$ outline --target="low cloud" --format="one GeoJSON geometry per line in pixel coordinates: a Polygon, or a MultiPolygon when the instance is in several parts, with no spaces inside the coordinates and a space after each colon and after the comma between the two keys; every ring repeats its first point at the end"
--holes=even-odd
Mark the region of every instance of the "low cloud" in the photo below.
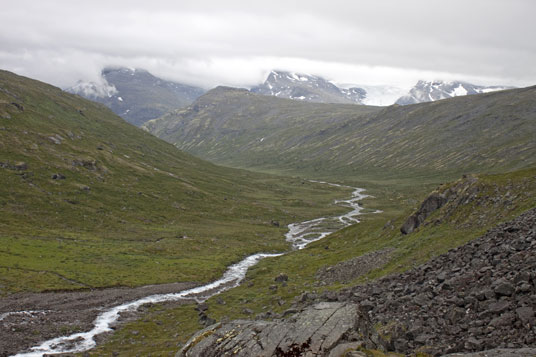
{"type": "Polygon", "coordinates": [[[531,17],[536,13],[536,3],[528,0],[492,1],[450,1],[444,3],[425,1],[321,1],[270,2],[262,5],[240,1],[205,1],[201,3],[188,1],[94,1],[85,3],[56,0],[41,2],[20,0],[3,10],[0,16],[0,67],[65,87],[74,84],[78,79],[97,80],[103,66],[123,66],[144,68],[162,77],[208,88],[218,84],[238,86],[250,86],[262,81],[267,72],[274,68],[299,71],[322,75],[339,83],[411,85],[418,79],[460,79],[483,84],[501,84],[522,86],[536,83],[536,44],[532,39],[536,26],[531,17]]]}

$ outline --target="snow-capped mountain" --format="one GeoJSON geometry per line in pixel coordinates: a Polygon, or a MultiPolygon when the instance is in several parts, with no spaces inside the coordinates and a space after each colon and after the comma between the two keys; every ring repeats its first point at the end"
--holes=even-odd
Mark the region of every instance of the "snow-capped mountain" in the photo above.
{"type": "Polygon", "coordinates": [[[434,101],[459,96],[476,94],[514,88],[513,87],[497,86],[481,86],[459,81],[426,81],[420,80],[409,92],[408,94],[401,97],[396,101],[396,104],[403,105],[434,101]]]}
{"type": "Polygon", "coordinates": [[[116,68],[106,68],[102,71],[100,83],[80,81],[72,87],[65,89],[67,91],[104,104],[117,114],[132,124],[140,126],[147,121],[159,117],[169,111],[187,106],[204,93],[204,89],[161,79],[142,69],[116,68]]]}
{"type": "Polygon", "coordinates": [[[361,104],[366,95],[366,91],[361,88],[354,87],[352,88],[342,89],[321,77],[312,75],[281,71],[271,71],[264,83],[258,86],[251,88],[251,91],[256,93],[290,99],[324,103],[346,103],[361,104]]]}

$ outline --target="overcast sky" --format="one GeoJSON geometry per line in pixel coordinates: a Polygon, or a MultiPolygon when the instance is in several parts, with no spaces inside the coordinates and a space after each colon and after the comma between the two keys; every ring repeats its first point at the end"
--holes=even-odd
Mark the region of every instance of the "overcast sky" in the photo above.
{"type": "Polygon", "coordinates": [[[320,75],[336,82],[372,85],[381,84],[410,87],[419,79],[458,79],[480,84],[494,84],[524,86],[536,84],[536,0],[425,0],[421,1],[383,0],[234,1],[94,0],[1,0],[5,3],[0,14],[0,68],[42,80],[63,87],[72,85],[79,79],[97,81],[104,66],[122,66],[146,69],[160,77],[209,88],[221,84],[236,86],[249,86],[262,82],[270,69],[282,69],[320,75]]]}

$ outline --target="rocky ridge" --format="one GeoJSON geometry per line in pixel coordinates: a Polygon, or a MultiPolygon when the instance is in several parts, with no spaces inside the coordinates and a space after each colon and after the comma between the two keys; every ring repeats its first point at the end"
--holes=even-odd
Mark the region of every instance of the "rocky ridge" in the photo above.
{"type": "Polygon", "coordinates": [[[480,356],[475,352],[491,350],[487,356],[512,355],[534,355],[536,343],[536,207],[515,219],[491,229],[483,236],[407,272],[388,276],[368,284],[320,294],[305,293],[284,315],[273,321],[244,321],[213,325],[203,332],[196,334],[177,356],[197,355],[203,351],[235,352],[239,355],[264,355],[257,348],[271,346],[272,355],[289,356],[341,356],[350,351],[365,348],[403,353],[422,352],[437,356],[462,351],[457,356],[480,356]],[[335,327],[325,313],[329,311],[345,311],[342,325],[335,327]],[[277,339],[268,332],[277,330],[277,339]],[[329,331],[316,335],[313,331],[325,330],[329,331]]]}

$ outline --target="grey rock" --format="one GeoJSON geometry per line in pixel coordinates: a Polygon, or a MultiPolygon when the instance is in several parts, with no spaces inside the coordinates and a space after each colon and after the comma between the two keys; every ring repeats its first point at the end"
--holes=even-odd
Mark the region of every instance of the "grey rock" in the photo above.
{"type": "Polygon", "coordinates": [[[490,305],[488,310],[492,313],[496,314],[501,313],[505,311],[510,307],[510,303],[506,300],[502,300],[502,301],[497,302],[490,305]]]}
{"type": "Polygon", "coordinates": [[[447,198],[439,193],[433,193],[425,199],[416,213],[407,218],[400,230],[404,234],[408,234],[412,232],[421,225],[424,221],[431,213],[440,208],[447,202],[447,198]]]}
{"type": "Polygon", "coordinates": [[[280,225],[279,221],[273,220],[271,220],[271,225],[276,226],[274,227],[279,227],[280,225]]]}
{"type": "Polygon", "coordinates": [[[494,288],[494,291],[497,295],[502,296],[510,296],[515,292],[515,288],[510,282],[504,281],[499,282],[494,288]]]}
{"type": "Polygon", "coordinates": [[[196,305],[195,310],[202,312],[207,311],[208,309],[208,305],[205,303],[200,303],[196,305]]]}
{"type": "Polygon", "coordinates": [[[16,162],[13,167],[14,169],[19,171],[23,171],[28,169],[28,167],[27,163],[23,162],[16,162]]]}
{"type": "Polygon", "coordinates": [[[521,307],[515,310],[518,318],[524,324],[529,324],[533,325],[535,321],[535,316],[533,308],[529,306],[524,306],[526,307],[521,307]]]}
{"type": "Polygon", "coordinates": [[[271,356],[279,354],[305,352],[312,356],[327,355],[343,343],[354,343],[347,346],[355,346],[364,342],[354,341],[344,341],[351,331],[361,328],[368,331],[370,322],[365,319],[361,318],[355,305],[339,303],[319,303],[308,308],[292,319],[274,322],[237,320],[229,323],[214,325],[195,334],[175,356],[181,357],[186,356],[199,356],[210,357],[221,356],[227,353],[239,356],[271,356]]]}
{"type": "Polygon", "coordinates": [[[409,234],[413,232],[420,224],[419,220],[417,215],[411,215],[411,216],[407,218],[405,222],[401,228],[401,233],[405,234],[409,234]]]}
{"type": "Polygon", "coordinates": [[[281,273],[276,277],[275,276],[274,281],[281,283],[284,282],[288,281],[288,275],[281,273]]]}
{"type": "Polygon", "coordinates": [[[51,136],[47,138],[54,143],[54,144],[59,145],[62,143],[63,139],[58,135],[54,135],[56,136],[51,136]]]}
{"type": "Polygon", "coordinates": [[[491,321],[488,325],[496,327],[503,326],[510,326],[516,317],[511,313],[505,313],[501,315],[500,316],[493,319],[491,321]]]}
{"type": "Polygon", "coordinates": [[[470,350],[475,350],[481,349],[482,345],[483,345],[482,341],[473,337],[469,337],[466,341],[465,344],[465,348],[469,349],[470,350]]]}
{"type": "MultiPolygon", "coordinates": [[[[351,350],[355,350],[363,346],[365,344],[361,341],[356,341],[358,342],[352,342],[340,344],[338,345],[330,351],[329,356],[330,357],[341,357],[346,355],[344,354],[351,350]]],[[[366,356],[365,354],[362,355],[366,356]]]]}

